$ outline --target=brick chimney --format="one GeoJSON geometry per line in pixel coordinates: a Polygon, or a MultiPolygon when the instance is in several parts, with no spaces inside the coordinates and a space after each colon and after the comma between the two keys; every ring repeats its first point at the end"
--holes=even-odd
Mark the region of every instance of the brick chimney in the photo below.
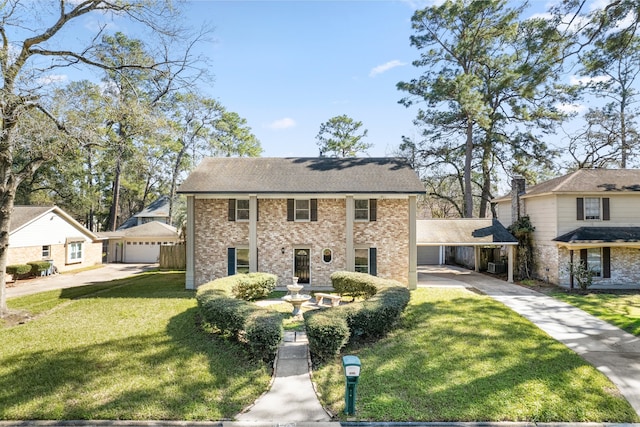
{"type": "Polygon", "coordinates": [[[526,193],[526,179],[522,176],[517,175],[512,178],[511,189],[511,213],[512,223],[514,223],[520,219],[525,213],[524,208],[524,203],[519,197],[526,193]]]}

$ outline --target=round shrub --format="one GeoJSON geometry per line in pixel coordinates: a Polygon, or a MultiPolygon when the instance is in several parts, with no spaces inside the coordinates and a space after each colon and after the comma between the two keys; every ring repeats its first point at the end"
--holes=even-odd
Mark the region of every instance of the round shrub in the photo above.
{"type": "Polygon", "coordinates": [[[377,288],[374,282],[379,278],[364,273],[340,271],[332,273],[331,278],[333,289],[342,296],[350,296],[354,299],[360,297],[369,298],[376,294],[377,288]]]}
{"type": "Polygon", "coordinates": [[[305,327],[309,345],[309,349],[315,363],[318,363],[329,360],[337,356],[342,348],[348,342],[350,334],[346,319],[342,316],[336,316],[329,310],[317,310],[304,313],[305,327]]]}
{"type": "Polygon", "coordinates": [[[7,265],[5,270],[7,274],[11,274],[14,280],[15,280],[31,272],[32,267],[30,266],[32,265],[24,264],[16,264],[12,265],[7,265]]]}
{"type": "Polygon", "coordinates": [[[250,273],[248,274],[239,274],[234,276],[234,283],[231,292],[236,298],[248,301],[253,301],[258,299],[267,297],[275,288],[277,281],[277,276],[272,274],[264,273],[250,273]]]}
{"type": "Polygon", "coordinates": [[[27,263],[27,264],[32,267],[30,271],[32,275],[40,276],[41,274],[49,269],[51,265],[49,261],[32,261],[27,263]]]}

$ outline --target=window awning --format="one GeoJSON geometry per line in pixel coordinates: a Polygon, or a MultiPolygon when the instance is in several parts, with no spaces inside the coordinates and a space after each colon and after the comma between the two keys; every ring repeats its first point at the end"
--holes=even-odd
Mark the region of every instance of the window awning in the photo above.
{"type": "Polygon", "coordinates": [[[581,227],[553,239],[558,246],[573,249],[608,246],[621,247],[640,248],[640,227],[581,227]]]}

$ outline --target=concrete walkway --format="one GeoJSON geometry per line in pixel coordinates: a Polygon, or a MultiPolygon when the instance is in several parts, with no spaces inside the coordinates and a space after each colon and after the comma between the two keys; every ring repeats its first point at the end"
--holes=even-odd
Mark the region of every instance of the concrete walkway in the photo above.
{"type": "Polygon", "coordinates": [[[575,307],[530,289],[467,270],[449,266],[429,266],[419,268],[418,282],[420,287],[435,286],[448,286],[474,288],[500,302],[529,320],[552,337],[573,350],[607,376],[614,383],[640,416],[640,339],[575,307]]]}
{"type": "MultiPolygon", "coordinates": [[[[309,374],[310,364],[307,338],[305,332],[285,332],[284,342],[279,349],[276,362],[274,379],[269,391],[261,397],[247,410],[236,417],[239,422],[247,422],[275,423],[279,426],[292,424],[295,426],[297,422],[324,422],[328,425],[333,424],[328,422],[331,418],[321,405],[318,399],[309,374]]],[[[339,426],[339,422],[334,424],[339,426]]]]}

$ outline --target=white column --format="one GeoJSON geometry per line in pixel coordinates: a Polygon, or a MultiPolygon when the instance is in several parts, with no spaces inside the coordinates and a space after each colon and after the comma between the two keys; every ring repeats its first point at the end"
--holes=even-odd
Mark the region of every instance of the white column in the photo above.
{"type": "Polygon", "coordinates": [[[346,252],[345,256],[346,262],[346,271],[355,271],[355,259],[354,236],[355,205],[353,195],[347,195],[346,197],[345,240],[346,252]]]}
{"type": "Polygon", "coordinates": [[[417,217],[417,195],[409,195],[409,252],[408,285],[410,290],[414,290],[417,289],[417,217]]]}
{"type": "Polygon", "coordinates": [[[258,272],[257,235],[257,220],[258,216],[257,209],[257,195],[250,195],[249,200],[249,272],[258,272]]]}
{"type": "Polygon", "coordinates": [[[187,212],[186,235],[186,266],[185,285],[186,289],[196,289],[195,278],[195,196],[187,196],[187,212]]]}
{"type": "Polygon", "coordinates": [[[480,247],[478,246],[474,246],[474,268],[476,272],[479,272],[480,270],[480,247]]]}
{"type": "Polygon", "coordinates": [[[514,249],[514,245],[509,245],[508,248],[508,254],[507,258],[508,262],[508,280],[509,284],[514,282],[513,276],[514,268],[514,256],[515,252],[514,249]]]}

